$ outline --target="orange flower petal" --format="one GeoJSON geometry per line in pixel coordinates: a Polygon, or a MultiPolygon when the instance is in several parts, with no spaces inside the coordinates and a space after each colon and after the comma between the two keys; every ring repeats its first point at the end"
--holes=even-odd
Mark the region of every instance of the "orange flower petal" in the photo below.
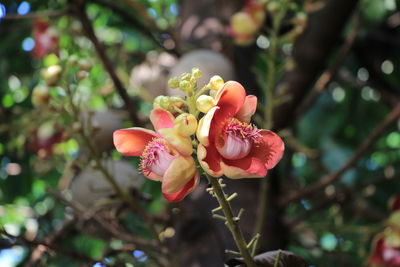
{"type": "Polygon", "coordinates": [[[214,146],[210,146],[206,147],[201,144],[199,144],[197,151],[197,155],[199,162],[201,166],[204,170],[206,172],[210,175],[214,177],[219,177],[223,175],[223,172],[220,165],[221,159],[221,158],[218,152],[215,148],[214,146]]]}
{"type": "Polygon", "coordinates": [[[133,128],[121,129],[114,132],[113,137],[114,144],[118,152],[119,152],[127,156],[140,156],[145,148],[148,142],[150,142],[153,138],[157,137],[156,133],[153,131],[141,128],[135,127],[133,128]]]}
{"type": "Polygon", "coordinates": [[[169,128],[173,128],[174,126],[174,117],[170,112],[163,109],[158,108],[151,110],[150,116],[150,120],[152,123],[156,131],[159,131],[160,129],[169,128]]]}
{"type": "Polygon", "coordinates": [[[244,104],[235,116],[235,117],[241,121],[248,123],[250,122],[252,115],[256,112],[257,104],[257,97],[253,95],[247,95],[244,104]]]}
{"type": "Polygon", "coordinates": [[[180,156],[173,160],[171,164],[168,168],[163,177],[162,186],[162,192],[168,194],[175,193],[185,186],[193,177],[195,172],[196,172],[196,168],[195,163],[192,157],[182,157],[180,156]]]}
{"type": "Polygon", "coordinates": [[[271,131],[267,130],[260,130],[261,139],[258,143],[254,144],[252,149],[248,157],[255,157],[262,161],[265,165],[267,169],[271,169],[279,162],[283,155],[284,149],[284,144],[282,140],[278,135],[271,131]]]}
{"type": "Polygon", "coordinates": [[[163,193],[164,197],[170,202],[176,202],[180,201],[186,196],[194,190],[198,184],[199,180],[199,173],[196,171],[194,176],[188,183],[187,182],[183,188],[176,192],[171,194],[163,193]]]}
{"type": "Polygon", "coordinates": [[[214,113],[220,108],[218,107],[214,107],[211,109],[200,119],[196,134],[196,136],[200,143],[206,146],[210,145],[209,144],[209,134],[212,118],[213,120],[214,113]]]}
{"type": "Polygon", "coordinates": [[[225,112],[229,113],[232,117],[240,110],[242,106],[245,101],[246,94],[244,88],[240,83],[233,81],[227,81],[224,85],[217,93],[215,97],[216,101],[216,106],[218,106],[225,112]]]}
{"type": "Polygon", "coordinates": [[[267,169],[264,163],[258,159],[253,157],[247,157],[242,159],[236,160],[231,160],[223,159],[221,163],[221,167],[225,176],[232,179],[247,178],[260,178],[265,177],[267,173],[267,169]]]}

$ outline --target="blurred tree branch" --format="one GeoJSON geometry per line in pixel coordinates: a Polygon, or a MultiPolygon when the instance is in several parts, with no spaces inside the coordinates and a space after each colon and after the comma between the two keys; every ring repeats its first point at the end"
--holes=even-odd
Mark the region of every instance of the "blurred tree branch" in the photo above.
{"type": "Polygon", "coordinates": [[[339,180],[343,174],[353,167],[357,162],[368,150],[374,143],[387,129],[394,121],[400,117],[400,104],[397,105],[386,117],[371,133],[361,144],[354,153],[348,161],[338,170],[321,178],[318,182],[312,185],[306,187],[300,190],[293,194],[289,194],[288,196],[284,196],[281,201],[281,206],[286,206],[292,202],[297,201],[314,193],[339,180]]]}
{"type": "Polygon", "coordinates": [[[384,176],[364,182],[350,188],[344,189],[330,196],[323,198],[318,198],[318,200],[315,204],[312,209],[305,211],[301,213],[294,219],[288,222],[287,223],[290,228],[294,227],[312,215],[326,207],[334,203],[343,204],[352,199],[354,195],[360,192],[365,188],[371,185],[376,185],[391,181],[399,178],[393,178],[395,177],[389,178],[384,176]]]}
{"type": "Polygon", "coordinates": [[[110,77],[113,82],[116,89],[118,93],[122,99],[127,110],[129,114],[130,119],[135,126],[139,126],[143,124],[137,113],[137,103],[133,103],[127,92],[120,79],[117,75],[115,71],[112,63],[106,53],[104,45],[99,41],[96,35],[92,24],[86,13],[86,7],[85,3],[79,0],[69,0],[70,5],[74,15],[76,15],[81,22],[86,35],[93,44],[98,55],[110,77]]]}
{"type": "Polygon", "coordinates": [[[83,254],[72,251],[58,245],[57,244],[57,240],[68,230],[72,227],[74,227],[74,224],[76,221],[74,217],[64,221],[60,227],[49,235],[43,240],[30,240],[22,236],[16,236],[9,233],[5,229],[0,229],[0,234],[4,235],[11,239],[34,248],[30,254],[30,258],[28,262],[23,265],[27,267],[37,266],[38,262],[42,259],[43,254],[50,249],[50,250],[57,251],[79,261],[87,263],[95,263],[97,260],[90,258],[83,254]]]}
{"type": "Polygon", "coordinates": [[[356,7],[358,2],[357,0],[328,0],[321,9],[310,16],[309,22],[304,32],[294,44],[293,57],[296,67],[285,75],[279,86],[283,93],[290,96],[289,100],[283,104],[277,107],[274,113],[274,129],[283,129],[294,121],[294,113],[298,105],[304,98],[326,63],[328,57],[337,44],[340,39],[340,35],[350,16],[356,7]]]}

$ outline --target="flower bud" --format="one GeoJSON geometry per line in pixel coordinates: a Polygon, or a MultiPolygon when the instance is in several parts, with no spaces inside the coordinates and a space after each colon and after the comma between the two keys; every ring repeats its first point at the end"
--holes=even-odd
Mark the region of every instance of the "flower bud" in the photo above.
{"type": "Polygon", "coordinates": [[[168,109],[170,105],[170,101],[168,96],[162,96],[160,99],[160,107],[163,109],[168,109]]]}
{"type": "Polygon", "coordinates": [[[201,95],[196,101],[196,106],[198,110],[204,113],[207,113],[211,108],[215,106],[215,101],[213,97],[206,95],[201,95]]]}
{"type": "Polygon", "coordinates": [[[81,70],[77,72],[76,77],[77,81],[79,82],[83,80],[88,77],[88,72],[83,70],[81,70]]]}
{"type": "Polygon", "coordinates": [[[196,132],[197,128],[197,119],[191,114],[187,113],[183,113],[176,117],[174,121],[176,131],[181,135],[185,136],[189,136],[194,134],[196,132]]]}
{"type": "Polygon", "coordinates": [[[220,76],[216,75],[212,76],[214,77],[211,77],[209,84],[210,84],[210,89],[213,90],[217,91],[224,85],[224,81],[220,76]]]}
{"type": "Polygon", "coordinates": [[[181,76],[181,80],[190,80],[190,79],[192,75],[189,73],[182,73],[181,76]]]}
{"type": "Polygon", "coordinates": [[[49,90],[47,86],[42,85],[38,85],[33,89],[32,94],[32,104],[37,107],[39,107],[47,105],[49,101],[50,97],[49,90]]]}
{"type": "Polygon", "coordinates": [[[61,66],[57,65],[53,65],[41,71],[41,74],[43,78],[49,86],[53,86],[57,84],[61,77],[62,70],[61,66]]]}
{"type": "Polygon", "coordinates": [[[251,35],[257,32],[258,28],[250,14],[249,14],[245,12],[239,12],[237,13],[236,13],[231,17],[230,24],[233,30],[236,34],[243,35],[251,35]]]}
{"type": "Polygon", "coordinates": [[[179,79],[177,77],[173,77],[174,78],[170,78],[168,81],[168,87],[169,87],[174,89],[179,87],[179,79]]]}
{"type": "Polygon", "coordinates": [[[78,61],[78,57],[76,55],[72,55],[68,57],[67,64],[69,66],[74,66],[78,61]]]}
{"type": "Polygon", "coordinates": [[[92,65],[88,60],[82,59],[78,61],[79,68],[82,70],[86,71],[90,71],[92,67],[92,65]]]}
{"type": "Polygon", "coordinates": [[[201,78],[202,74],[201,70],[198,68],[192,68],[192,73],[193,77],[197,79],[200,78],[201,78]]]}
{"type": "Polygon", "coordinates": [[[279,4],[276,2],[269,2],[267,5],[267,9],[271,14],[275,14],[279,9],[279,4]]]}
{"type": "Polygon", "coordinates": [[[159,96],[157,96],[153,101],[153,107],[156,108],[161,108],[161,99],[165,96],[161,95],[159,96]]]}
{"type": "Polygon", "coordinates": [[[184,81],[180,81],[179,86],[180,89],[185,92],[189,92],[192,88],[191,83],[189,81],[183,80],[184,81]]]}

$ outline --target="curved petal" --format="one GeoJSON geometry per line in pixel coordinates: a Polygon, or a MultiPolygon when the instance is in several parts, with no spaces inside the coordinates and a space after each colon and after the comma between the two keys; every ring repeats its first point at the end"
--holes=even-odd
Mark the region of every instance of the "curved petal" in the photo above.
{"type": "Polygon", "coordinates": [[[162,177],[158,175],[153,172],[149,171],[143,171],[143,175],[147,178],[151,180],[158,181],[162,181],[163,179],[162,177]]]}
{"type": "Polygon", "coordinates": [[[257,104],[257,97],[253,95],[247,95],[244,103],[240,110],[238,112],[235,117],[241,121],[249,123],[253,114],[256,112],[257,104]]]}
{"type": "Polygon", "coordinates": [[[187,136],[183,136],[178,134],[174,128],[163,128],[165,129],[160,129],[159,132],[177,151],[181,154],[185,156],[190,156],[193,152],[192,140],[187,136]]]}
{"type": "Polygon", "coordinates": [[[170,202],[176,202],[180,201],[186,196],[194,190],[198,184],[199,180],[199,174],[196,169],[196,171],[194,176],[188,183],[187,182],[183,188],[176,192],[171,194],[163,193],[164,197],[170,202]]]}
{"type": "Polygon", "coordinates": [[[243,87],[240,83],[233,81],[227,81],[224,85],[217,93],[215,97],[216,101],[216,106],[219,106],[223,111],[229,113],[233,117],[241,108],[245,100],[246,95],[245,91],[243,87]]]}
{"type": "Polygon", "coordinates": [[[267,173],[267,169],[264,163],[258,159],[253,157],[247,157],[242,159],[236,160],[231,160],[223,159],[221,163],[221,167],[225,176],[232,179],[247,178],[260,178],[265,177],[267,173]]]}
{"type": "Polygon", "coordinates": [[[154,138],[157,137],[156,132],[142,128],[134,127],[132,128],[122,129],[118,130],[113,133],[113,138],[114,144],[118,152],[119,152],[127,156],[140,156],[148,143],[154,138]]]}
{"type": "Polygon", "coordinates": [[[197,154],[198,160],[201,166],[204,170],[205,172],[214,177],[219,177],[223,175],[223,172],[220,165],[221,161],[221,158],[218,152],[215,148],[214,146],[210,146],[206,147],[201,144],[200,143],[197,150],[197,154]]]}
{"type": "Polygon", "coordinates": [[[150,116],[150,120],[152,123],[156,131],[159,131],[160,129],[169,128],[173,128],[174,126],[174,116],[168,111],[163,109],[157,108],[156,108],[151,111],[150,116]]]}
{"type": "Polygon", "coordinates": [[[196,136],[200,143],[206,146],[210,145],[209,144],[209,133],[211,125],[211,122],[213,118],[214,114],[219,108],[220,107],[213,107],[200,119],[198,127],[196,132],[196,136]]]}
{"type": "Polygon", "coordinates": [[[253,144],[253,147],[248,157],[255,157],[262,161],[265,165],[267,169],[272,169],[279,162],[283,155],[284,149],[284,144],[282,140],[278,135],[271,131],[267,130],[260,130],[261,138],[256,144],[253,144]]]}
{"type": "Polygon", "coordinates": [[[196,171],[195,163],[192,157],[182,157],[180,156],[173,160],[171,164],[168,168],[163,177],[162,186],[162,192],[169,194],[175,193],[181,189],[184,185],[190,181],[196,171]]]}

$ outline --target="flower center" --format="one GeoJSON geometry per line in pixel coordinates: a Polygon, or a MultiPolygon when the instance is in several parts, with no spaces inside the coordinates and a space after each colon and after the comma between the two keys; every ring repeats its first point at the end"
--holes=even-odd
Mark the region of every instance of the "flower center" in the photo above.
{"type": "Polygon", "coordinates": [[[233,118],[227,122],[223,128],[222,133],[224,141],[223,146],[217,146],[217,149],[224,158],[234,160],[243,158],[247,156],[250,152],[253,144],[257,139],[261,137],[259,131],[255,126],[238,120],[233,118]]]}
{"type": "Polygon", "coordinates": [[[146,146],[141,156],[140,170],[144,173],[152,172],[162,177],[172,162],[176,157],[173,152],[169,147],[165,140],[160,138],[156,138],[149,142],[146,146]]]}

